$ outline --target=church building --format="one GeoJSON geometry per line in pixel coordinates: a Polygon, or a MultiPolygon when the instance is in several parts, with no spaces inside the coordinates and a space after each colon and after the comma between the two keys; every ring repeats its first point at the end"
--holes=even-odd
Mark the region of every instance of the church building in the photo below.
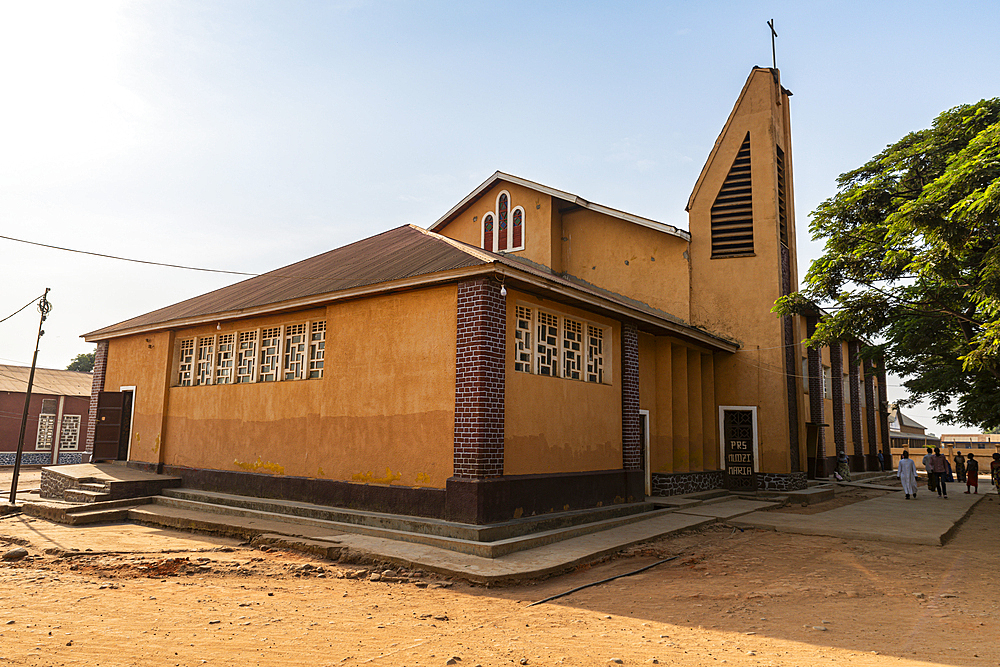
{"type": "Polygon", "coordinates": [[[861,360],[857,340],[817,351],[801,346],[820,315],[778,318],[770,311],[776,299],[797,289],[789,97],[775,69],[754,67],[692,190],[688,231],[594,203],[564,191],[498,171],[428,227],[404,226],[83,336],[98,345],[88,442],[93,460],[122,460],[135,467],[179,476],[190,487],[483,524],[716,488],[752,493],[805,488],[807,478],[831,474],[838,452],[846,452],[854,470],[876,469],[878,447],[888,448],[884,376],[875,364],[861,360]]]}

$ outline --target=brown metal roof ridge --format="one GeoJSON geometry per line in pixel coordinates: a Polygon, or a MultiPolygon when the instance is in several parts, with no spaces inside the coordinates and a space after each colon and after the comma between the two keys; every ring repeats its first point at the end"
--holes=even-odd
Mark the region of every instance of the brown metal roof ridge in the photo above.
{"type": "Polygon", "coordinates": [[[602,205],[590,202],[579,196],[516,176],[497,171],[429,227],[429,231],[436,232],[450,222],[453,217],[464,209],[483,192],[498,181],[504,181],[538,191],[587,209],[649,228],[679,237],[690,242],[690,233],[671,225],[602,205]]]}

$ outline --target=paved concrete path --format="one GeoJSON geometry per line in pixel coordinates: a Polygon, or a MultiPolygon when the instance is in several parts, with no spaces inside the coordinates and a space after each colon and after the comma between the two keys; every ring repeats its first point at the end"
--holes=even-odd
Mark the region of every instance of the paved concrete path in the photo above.
{"type": "Polygon", "coordinates": [[[965,495],[957,486],[948,499],[940,499],[922,489],[916,500],[906,500],[903,492],[897,492],[816,514],[797,514],[774,512],[757,512],[729,520],[729,524],[744,527],[766,528],[791,533],[912,544],[942,545],[985,494],[965,495]]]}

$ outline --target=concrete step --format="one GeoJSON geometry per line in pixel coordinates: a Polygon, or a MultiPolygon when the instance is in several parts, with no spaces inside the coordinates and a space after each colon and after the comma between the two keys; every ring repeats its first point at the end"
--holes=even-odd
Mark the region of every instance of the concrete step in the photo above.
{"type": "MultiPolygon", "coordinates": [[[[220,505],[171,496],[154,497],[154,505],[129,510],[129,519],[138,523],[240,536],[247,539],[265,532],[314,538],[349,533],[420,544],[486,558],[496,558],[507,554],[621,526],[670,513],[673,509],[653,510],[552,529],[487,542],[405,530],[413,525],[414,517],[405,517],[393,528],[345,522],[228,505],[220,505]]],[[[392,515],[382,515],[388,523],[392,515]]],[[[279,508],[283,504],[271,502],[279,508]]]]}
{"type": "Polygon", "coordinates": [[[653,503],[626,503],[604,507],[561,512],[522,518],[486,525],[475,525],[430,518],[373,512],[294,501],[252,497],[182,488],[170,488],[160,493],[163,497],[204,503],[217,506],[256,510],[290,516],[318,519],[340,523],[441,536],[478,542],[490,542],[540,532],[655,511],[659,508],[653,503]]]}
{"type": "Polygon", "coordinates": [[[66,489],[63,493],[63,498],[66,502],[73,503],[94,503],[111,499],[111,494],[103,490],[98,491],[80,488],[66,489]]]}
{"type": "Polygon", "coordinates": [[[108,492],[108,487],[106,484],[94,481],[95,482],[84,482],[79,484],[74,488],[85,490],[97,492],[108,492]]]}
{"type": "Polygon", "coordinates": [[[57,501],[49,501],[27,502],[22,505],[22,509],[25,514],[57,523],[72,525],[78,525],[84,523],[94,523],[124,521],[127,517],[119,512],[120,510],[152,502],[151,497],[101,501],[81,505],[57,501]]]}

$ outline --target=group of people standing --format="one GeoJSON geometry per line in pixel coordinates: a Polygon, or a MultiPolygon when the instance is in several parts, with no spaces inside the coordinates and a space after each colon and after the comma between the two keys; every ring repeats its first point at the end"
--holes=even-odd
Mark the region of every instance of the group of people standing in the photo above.
{"type": "MultiPolygon", "coordinates": [[[[939,446],[932,449],[928,447],[922,462],[928,477],[928,490],[932,492],[936,491],[940,498],[947,499],[947,483],[954,481],[951,465],[947,457],[941,454],[939,446]]],[[[966,494],[973,493],[978,494],[979,463],[971,452],[965,458],[959,451],[956,455],[954,472],[960,483],[964,480],[967,486],[966,494]]],[[[901,481],[906,499],[916,499],[917,491],[917,481],[915,461],[909,457],[909,451],[903,450],[897,474],[901,481]]],[[[1000,453],[994,453],[990,468],[992,481],[1000,494],[1000,453]]]]}

